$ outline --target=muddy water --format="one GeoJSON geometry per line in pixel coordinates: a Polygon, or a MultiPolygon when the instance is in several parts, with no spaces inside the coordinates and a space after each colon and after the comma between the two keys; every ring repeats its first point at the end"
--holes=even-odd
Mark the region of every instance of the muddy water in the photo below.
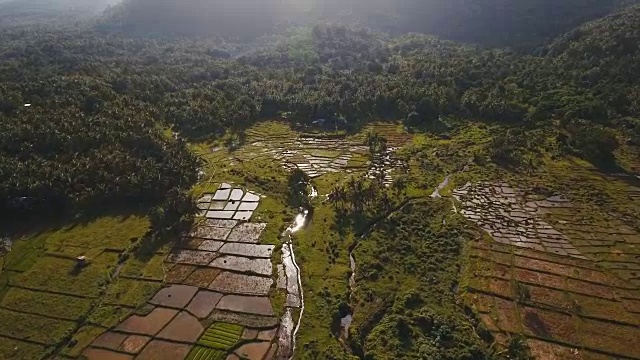
{"type": "MultiPolygon", "coordinates": [[[[300,269],[296,261],[294,249],[292,241],[292,235],[302,229],[307,224],[310,214],[308,209],[301,209],[301,212],[297,215],[292,224],[283,232],[282,237],[283,244],[282,249],[282,256],[281,260],[284,268],[287,295],[285,312],[281,320],[281,324],[278,336],[278,341],[279,345],[277,359],[292,359],[295,352],[296,342],[296,336],[299,330],[304,310],[304,295],[302,286],[300,269]],[[294,309],[300,309],[297,321],[294,327],[294,309]]],[[[310,198],[314,198],[318,195],[317,190],[311,186],[310,198]]]]}

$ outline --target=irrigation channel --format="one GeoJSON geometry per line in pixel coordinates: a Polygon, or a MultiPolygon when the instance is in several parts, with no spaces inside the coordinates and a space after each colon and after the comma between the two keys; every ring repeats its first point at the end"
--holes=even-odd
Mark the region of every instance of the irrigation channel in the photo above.
{"type": "MultiPolygon", "coordinates": [[[[278,353],[278,359],[292,359],[295,352],[296,342],[296,337],[299,330],[305,307],[301,276],[301,272],[295,258],[295,253],[292,239],[292,235],[304,228],[307,224],[310,216],[310,210],[302,208],[300,212],[296,217],[293,222],[282,234],[282,262],[286,279],[286,290],[287,294],[285,311],[281,319],[280,329],[278,335],[279,348],[278,353]],[[294,311],[296,308],[300,309],[297,319],[297,323],[294,326],[294,311]]],[[[309,198],[313,199],[318,195],[317,191],[313,186],[309,185],[311,188],[309,198]]]]}

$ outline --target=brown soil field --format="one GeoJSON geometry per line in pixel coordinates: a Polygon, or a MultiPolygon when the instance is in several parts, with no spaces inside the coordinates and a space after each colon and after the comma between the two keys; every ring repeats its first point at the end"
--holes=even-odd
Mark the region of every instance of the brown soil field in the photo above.
{"type": "Polygon", "coordinates": [[[521,256],[514,256],[514,265],[520,268],[540,271],[558,275],[563,276],[571,276],[574,272],[574,268],[570,266],[560,264],[521,256]]]}
{"type": "Polygon", "coordinates": [[[530,307],[525,307],[520,309],[520,314],[526,334],[544,338],[559,340],[563,340],[575,344],[579,343],[576,334],[576,329],[572,320],[572,316],[557,312],[544,310],[530,307]]]}
{"type": "Polygon", "coordinates": [[[616,298],[615,291],[610,287],[589,283],[573,279],[568,279],[566,288],[570,291],[583,294],[612,300],[616,298]]]}
{"type": "Polygon", "coordinates": [[[271,278],[249,275],[240,274],[229,272],[223,272],[214,279],[209,286],[210,289],[214,289],[221,292],[233,294],[262,295],[267,295],[273,283],[271,278]]]}
{"type": "Polygon", "coordinates": [[[206,288],[218,275],[222,270],[211,268],[198,268],[190,274],[187,279],[183,281],[183,284],[190,285],[202,288],[206,288]]]}
{"type": "Polygon", "coordinates": [[[191,301],[186,309],[188,311],[195,316],[202,319],[207,317],[213,310],[218,302],[222,297],[223,295],[216,292],[200,290],[191,301]]]}
{"type": "Polygon", "coordinates": [[[266,297],[243,296],[239,295],[226,295],[218,303],[216,307],[218,309],[253,314],[264,315],[269,316],[274,314],[270,300],[266,297]]]}
{"type": "Polygon", "coordinates": [[[619,322],[622,322],[634,325],[640,325],[640,316],[627,311],[622,302],[598,298],[577,294],[571,294],[570,297],[577,313],[586,315],[590,317],[594,317],[606,320],[613,319],[619,322]]]}
{"type": "Polygon", "coordinates": [[[223,240],[227,239],[228,235],[232,230],[228,228],[203,226],[197,226],[190,234],[191,237],[198,238],[214,240],[223,240]]]}
{"type": "Polygon", "coordinates": [[[160,340],[152,340],[136,358],[136,360],[182,360],[187,356],[192,346],[173,343],[160,340]]]}
{"type": "Polygon", "coordinates": [[[255,343],[251,343],[243,345],[234,352],[242,358],[253,359],[262,359],[268,351],[270,347],[270,342],[257,342],[255,343]]]}
{"type": "Polygon", "coordinates": [[[134,358],[133,356],[121,353],[111,351],[102,349],[92,348],[88,348],[83,352],[83,356],[88,360],[133,360],[134,358]]]}
{"type": "Polygon", "coordinates": [[[530,294],[529,300],[530,302],[553,307],[563,310],[569,310],[571,307],[571,300],[565,292],[557,290],[542,287],[534,286],[528,286],[530,294]]]}
{"type": "Polygon", "coordinates": [[[528,270],[516,268],[514,271],[516,280],[522,282],[530,283],[531,284],[544,286],[551,287],[558,289],[565,289],[565,279],[561,277],[556,275],[552,275],[528,270]]]}
{"type": "Polygon", "coordinates": [[[177,250],[170,254],[167,261],[171,262],[194,265],[206,265],[210,263],[215,257],[216,259],[217,254],[213,252],[200,251],[192,250],[177,250]]]}
{"type": "Polygon", "coordinates": [[[233,229],[229,235],[226,240],[229,242],[258,243],[262,231],[266,228],[266,224],[256,223],[258,224],[246,223],[237,226],[233,229]]]}
{"type": "Polygon", "coordinates": [[[257,339],[259,340],[266,341],[270,341],[274,338],[276,334],[278,329],[274,328],[274,329],[262,331],[258,334],[257,339]]]}
{"type": "Polygon", "coordinates": [[[513,301],[505,300],[497,297],[494,299],[495,303],[495,310],[494,314],[496,314],[498,320],[496,324],[502,331],[513,333],[518,333],[521,331],[521,327],[520,322],[515,304],[513,301]]]}
{"type": "Polygon", "coordinates": [[[100,347],[110,349],[117,350],[123,342],[128,336],[127,334],[118,333],[114,332],[106,332],[100,336],[94,341],[93,346],[100,347]]]}
{"type": "Polygon", "coordinates": [[[182,283],[191,273],[197,269],[197,267],[192,265],[175,264],[168,270],[165,281],[168,283],[182,283]]]}
{"type": "Polygon", "coordinates": [[[244,330],[241,338],[245,340],[252,340],[256,338],[259,332],[259,331],[255,329],[250,329],[248,328],[244,330]]]}
{"type": "Polygon", "coordinates": [[[195,343],[204,330],[202,325],[197,318],[191,315],[187,312],[183,311],[178,314],[156,337],[174,341],[183,342],[195,343]]]}
{"type": "Polygon", "coordinates": [[[529,339],[527,343],[533,356],[538,360],[558,360],[571,359],[580,360],[591,359],[586,357],[577,349],[535,339],[529,339]]]}
{"type": "Polygon", "coordinates": [[[128,318],[115,329],[125,332],[146,335],[155,335],[179,312],[176,310],[158,307],[153,310],[146,316],[133,315],[128,318]]]}
{"type": "Polygon", "coordinates": [[[582,345],[594,349],[601,349],[612,353],[619,354],[632,358],[640,358],[640,354],[637,341],[640,337],[640,328],[637,326],[625,326],[601,321],[586,319],[581,319],[577,324],[576,331],[582,345]]]}
{"type": "Polygon", "coordinates": [[[224,241],[214,240],[203,240],[198,247],[198,250],[214,252],[219,251],[222,246],[224,245],[224,241]]]}
{"type": "Polygon", "coordinates": [[[278,318],[271,316],[265,316],[250,314],[243,314],[221,310],[216,309],[210,316],[209,319],[220,322],[226,322],[240,325],[245,327],[260,328],[274,328],[278,323],[278,318]]]}
{"type": "Polygon", "coordinates": [[[488,281],[488,289],[493,293],[504,297],[514,299],[514,293],[510,281],[502,280],[501,279],[489,278],[488,281]]]}
{"type": "Polygon", "coordinates": [[[138,354],[146,345],[151,339],[150,337],[146,336],[135,335],[131,335],[121,344],[120,350],[129,353],[134,354],[138,354]]]}
{"type": "Polygon", "coordinates": [[[183,285],[176,285],[174,284],[160,290],[156,294],[149,302],[152,304],[166,307],[170,307],[182,309],[189,303],[198,290],[198,287],[183,285]]]}

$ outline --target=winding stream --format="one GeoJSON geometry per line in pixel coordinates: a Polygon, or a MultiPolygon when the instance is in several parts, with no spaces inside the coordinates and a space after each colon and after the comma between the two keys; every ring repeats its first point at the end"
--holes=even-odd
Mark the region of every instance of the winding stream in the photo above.
{"type": "MultiPolygon", "coordinates": [[[[351,297],[353,293],[356,283],[355,279],[356,273],[356,262],[355,258],[354,253],[358,246],[359,241],[349,250],[349,255],[351,274],[349,278],[348,292],[348,296],[349,304],[351,301],[351,297]]],[[[348,314],[341,319],[342,336],[346,339],[348,338],[348,331],[353,319],[353,314],[351,310],[348,314]]]]}
{"type": "MultiPolygon", "coordinates": [[[[283,232],[282,237],[283,244],[282,249],[282,262],[286,279],[286,298],[285,311],[281,319],[281,326],[278,335],[279,350],[277,359],[292,359],[295,352],[296,344],[296,337],[299,330],[305,307],[300,268],[296,261],[294,249],[292,241],[292,234],[298,232],[307,224],[310,213],[308,209],[301,209],[301,211],[296,217],[291,225],[283,232]],[[300,308],[298,316],[297,322],[294,326],[294,310],[300,308]]],[[[309,197],[314,198],[318,195],[317,191],[312,185],[309,197]]]]}

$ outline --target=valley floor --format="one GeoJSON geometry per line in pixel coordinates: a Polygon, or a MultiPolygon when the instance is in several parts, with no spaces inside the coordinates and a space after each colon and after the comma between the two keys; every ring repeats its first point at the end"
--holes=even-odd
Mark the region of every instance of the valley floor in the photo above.
{"type": "Polygon", "coordinates": [[[201,211],[189,233],[161,243],[150,241],[148,217],[136,213],[107,215],[21,230],[22,236],[12,239],[12,250],[2,257],[0,279],[0,358],[17,359],[57,358],[64,359],[287,359],[372,359],[436,358],[449,359],[493,358],[588,359],[640,359],[640,350],[632,344],[640,337],[640,182],[634,174],[605,174],[578,160],[541,157],[533,170],[511,171],[473,160],[484,144],[486,129],[471,124],[447,138],[407,133],[400,124],[375,124],[354,135],[302,134],[279,122],[263,122],[251,128],[230,149],[224,141],[194,144],[191,148],[206,161],[192,195],[201,211]],[[337,189],[355,187],[352,177],[381,182],[375,193],[364,195],[363,208],[336,199],[337,189]],[[302,209],[292,200],[290,171],[295,168],[305,171],[315,192],[302,209]],[[388,140],[384,151],[372,156],[366,142],[366,133],[378,133],[388,140]],[[307,221],[299,231],[285,232],[303,210],[309,210],[307,221]],[[79,267],[77,257],[85,255],[87,263],[79,267]]]}

